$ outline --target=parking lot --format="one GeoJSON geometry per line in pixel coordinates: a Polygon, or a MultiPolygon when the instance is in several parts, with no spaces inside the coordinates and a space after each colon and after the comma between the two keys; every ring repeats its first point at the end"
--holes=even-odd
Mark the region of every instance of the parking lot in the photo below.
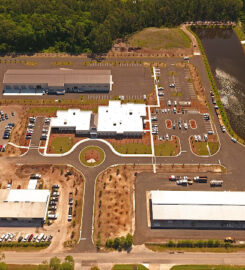
{"type": "Polygon", "coordinates": [[[215,132],[209,113],[202,114],[198,109],[198,99],[195,92],[189,69],[177,66],[178,65],[170,65],[165,68],[157,69],[157,73],[159,76],[158,92],[160,103],[160,108],[152,109],[152,122],[153,134],[159,141],[170,140],[173,135],[179,137],[182,151],[190,151],[190,137],[193,136],[195,142],[210,142],[216,140],[215,132]]]}
{"type": "MultiPolygon", "coordinates": [[[[140,173],[136,179],[136,190],[135,194],[136,206],[136,228],[134,236],[135,244],[142,244],[146,242],[161,242],[173,239],[223,239],[228,236],[231,236],[238,240],[245,240],[245,236],[243,231],[227,230],[197,230],[163,229],[151,229],[149,226],[149,216],[147,206],[147,196],[146,198],[147,191],[154,190],[173,190],[189,191],[193,190],[200,191],[198,190],[207,191],[218,191],[233,190],[234,182],[230,179],[229,175],[225,175],[220,173],[202,173],[200,174],[208,177],[207,183],[199,183],[193,182],[192,184],[182,185],[177,185],[175,181],[169,181],[169,177],[173,173],[160,173],[156,174],[150,173],[140,173]],[[224,180],[222,187],[210,187],[210,181],[214,179],[219,180],[224,180]]],[[[174,175],[183,177],[188,176],[192,181],[194,177],[200,175],[199,173],[178,173],[174,175]]],[[[244,190],[245,187],[240,187],[238,191],[244,190]]]]}
{"type": "MultiPolygon", "coordinates": [[[[127,99],[141,99],[142,101],[144,95],[149,94],[153,89],[153,83],[151,71],[150,67],[145,67],[143,64],[120,61],[114,62],[109,63],[111,64],[102,63],[84,64],[81,59],[72,59],[72,61],[75,61],[73,65],[66,68],[74,69],[107,69],[111,70],[113,83],[112,90],[108,93],[93,93],[85,94],[71,93],[63,95],[57,97],[60,99],[79,99],[85,95],[90,98],[97,99],[105,99],[109,98],[111,99],[116,96],[123,96],[127,99]]],[[[0,63],[1,68],[0,73],[0,96],[4,98],[17,99],[23,99],[23,96],[6,96],[2,95],[3,85],[2,83],[4,74],[8,69],[26,69],[31,68],[26,65],[20,64],[17,59],[15,64],[14,59],[11,64],[7,63],[0,63]]],[[[55,65],[54,66],[55,60],[54,58],[38,58],[37,60],[29,59],[29,61],[37,61],[38,65],[31,66],[32,69],[44,68],[49,69],[60,68],[63,66],[55,65]]],[[[41,98],[44,99],[53,99],[58,96],[53,95],[43,95],[41,98]]],[[[24,96],[25,99],[40,99],[40,97],[41,96],[24,96]]],[[[64,63],[67,61],[64,59],[64,63]]]]}
{"type": "Polygon", "coordinates": [[[6,106],[2,107],[0,107],[0,111],[3,113],[0,116],[0,145],[4,146],[5,145],[7,144],[12,130],[11,125],[9,127],[8,124],[13,123],[15,126],[18,120],[18,110],[14,110],[14,108],[9,108],[6,106]],[[4,136],[5,138],[5,139],[3,138],[4,136]],[[3,135],[5,134],[6,136],[3,135]],[[9,136],[7,136],[8,134],[9,136]]]}

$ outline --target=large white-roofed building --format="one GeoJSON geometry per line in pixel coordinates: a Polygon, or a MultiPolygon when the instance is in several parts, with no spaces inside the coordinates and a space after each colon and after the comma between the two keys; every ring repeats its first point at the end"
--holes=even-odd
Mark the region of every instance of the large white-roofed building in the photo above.
{"type": "Polygon", "coordinates": [[[51,131],[54,133],[74,133],[78,136],[104,137],[139,137],[143,135],[144,129],[144,120],[146,117],[146,108],[145,104],[135,104],[131,103],[123,104],[119,101],[109,101],[109,106],[99,106],[98,111],[98,115],[93,114],[92,111],[82,111],[79,109],[70,109],[66,111],[57,111],[57,116],[51,119],[51,131]]]}
{"type": "Polygon", "coordinates": [[[51,124],[52,132],[55,133],[74,133],[79,136],[84,135],[90,136],[90,130],[92,111],[82,111],[79,109],[69,109],[66,111],[57,111],[57,116],[51,119],[51,124]]]}
{"type": "Polygon", "coordinates": [[[205,191],[150,191],[151,221],[151,228],[176,228],[199,229],[245,229],[245,192],[205,191]]]}
{"type": "Polygon", "coordinates": [[[46,217],[50,195],[50,191],[48,190],[15,189],[0,189],[0,226],[29,226],[31,227],[42,226],[44,221],[46,217]]]}
{"type": "Polygon", "coordinates": [[[145,104],[135,104],[131,103],[123,104],[119,101],[109,101],[109,106],[100,106],[98,109],[98,121],[97,130],[98,136],[130,136],[128,137],[135,136],[142,136],[143,132],[143,121],[146,116],[146,108],[145,104]]]}

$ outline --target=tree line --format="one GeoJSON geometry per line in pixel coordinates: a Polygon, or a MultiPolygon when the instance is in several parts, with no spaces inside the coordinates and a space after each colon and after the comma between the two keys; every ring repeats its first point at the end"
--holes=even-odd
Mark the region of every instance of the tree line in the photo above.
{"type": "Polygon", "coordinates": [[[211,20],[226,21],[237,21],[243,8],[243,0],[133,0],[35,0],[0,0],[0,52],[4,53],[13,52],[66,52],[78,54],[79,53],[102,53],[107,51],[111,48],[113,40],[140,30],[146,27],[175,26],[187,21],[211,20]]]}

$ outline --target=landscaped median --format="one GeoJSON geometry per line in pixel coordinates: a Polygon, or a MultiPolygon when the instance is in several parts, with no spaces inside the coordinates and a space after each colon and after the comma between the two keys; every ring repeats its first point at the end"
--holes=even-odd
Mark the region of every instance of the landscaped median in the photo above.
{"type": "Polygon", "coordinates": [[[155,141],[154,144],[155,152],[155,156],[175,156],[179,154],[180,150],[180,143],[178,137],[174,136],[171,137],[173,138],[169,141],[155,141]]]}
{"type": "Polygon", "coordinates": [[[88,146],[81,151],[79,157],[81,163],[86,166],[90,167],[94,167],[99,165],[102,164],[105,159],[105,153],[103,149],[97,146],[88,146]]]}
{"type": "Polygon", "coordinates": [[[201,141],[195,141],[193,136],[191,136],[189,141],[192,152],[196,154],[197,155],[203,156],[207,156],[214,155],[219,149],[219,142],[215,141],[211,142],[201,141]]]}

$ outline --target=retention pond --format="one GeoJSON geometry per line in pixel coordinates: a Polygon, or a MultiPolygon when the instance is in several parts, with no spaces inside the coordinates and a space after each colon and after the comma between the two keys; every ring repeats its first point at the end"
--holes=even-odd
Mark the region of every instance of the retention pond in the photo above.
{"type": "Polygon", "coordinates": [[[232,127],[237,134],[245,140],[245,55],[241,43],[232,29],[209,28],[199,28],[197,29],[193,29],[200,39],[202,43],[208,59],[209,63],[217,84],[220,93],[221,99],[224,105],[230,122],[232,127]]]}

